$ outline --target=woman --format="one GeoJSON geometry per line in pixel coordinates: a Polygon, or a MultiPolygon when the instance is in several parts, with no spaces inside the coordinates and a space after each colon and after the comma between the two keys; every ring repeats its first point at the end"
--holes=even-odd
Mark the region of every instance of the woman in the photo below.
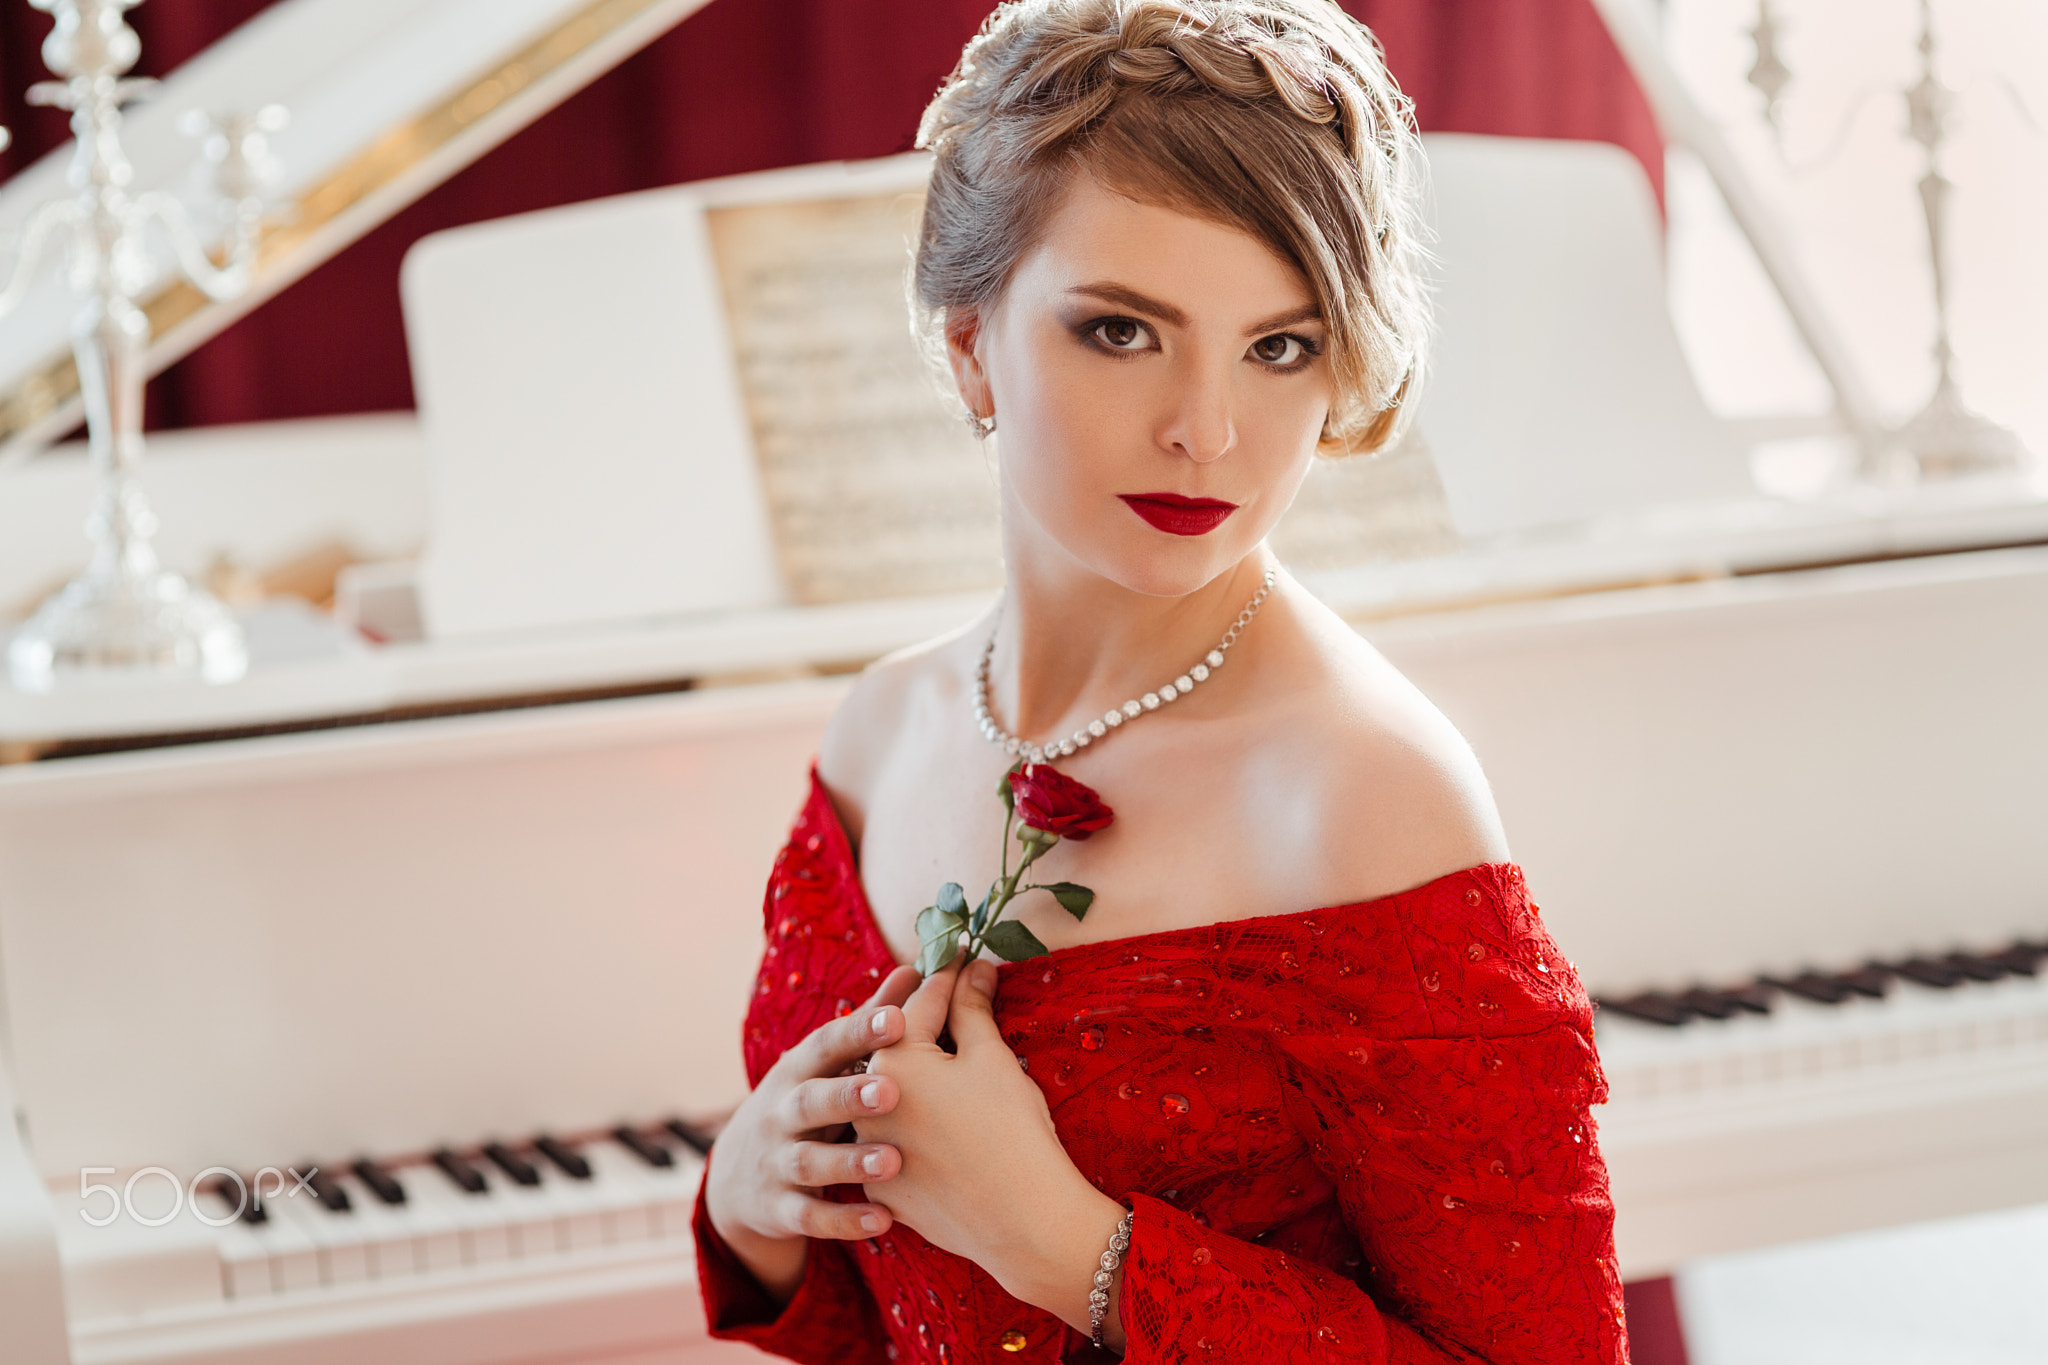
{"type": "Polygon", "coordinates": [[[1019,0],[994,14],[926,115],[921,141],[936,157],[916,266],[917,297],[977,430],[997,429],[1008,586],[991,618],[867,670],[828,730],[809,800],[768,890],[769,944],[744,1042],[754,1090],[719,1139],[697,1212],[701,1276],[713,1331],[803,1361],[1058,1359],[1104,1348],[1130,1359],[1617,1361],[1626,1356],[1606,1185],[1586,1107],[1604,1097],[1584,992],[1535,919],[1476,761],[1450,725],[1361,639],[1281,572],[1263,543],[1317,455],[1375,450],[1396,436],[1422,360],[1413,126],[1370,37],[1328,0],[1019,0]],[[1051,952],[1002,965],[959,959],[925,977],[900,963],[953,943],[933,891],[1007,875],[1012,797],[1029,823],[1070,835],[1032,845],[1041,890],[1018,894],[1008,914],[1051,952]],[[1038,766],[997,796],[1019,752],[1101,792],[1100,810],[1038,766]]]}

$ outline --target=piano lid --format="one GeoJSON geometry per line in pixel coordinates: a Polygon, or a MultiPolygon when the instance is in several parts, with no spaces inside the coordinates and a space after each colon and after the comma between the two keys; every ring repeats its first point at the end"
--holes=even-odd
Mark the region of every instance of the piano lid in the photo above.
{"type": "MultiPolygon", "coordinates": [[[[148,369],[157,373],[358,239],[700,8],[709,0],[283,0],[172,74],[124,123],[123,140],[135,169],[135,189],[177,192],[186,186],[197,148],[176,126],[186,110],[250,111],[275,102],[291,110],[291,125],[271,140],[278,165],[253,288],[233,301],[213,302],[184,282],[157,287],[145,305],[153,327],[148,369]]],[[[75,301],[58,269],[48,269],[0,333],[0,455],[23,453],[78,423],[82,413],[68,337],[75,301]]],[[[67,194],[68,143],[0,188],[0,241],[10,237],[40,204],[67,194]]]]}

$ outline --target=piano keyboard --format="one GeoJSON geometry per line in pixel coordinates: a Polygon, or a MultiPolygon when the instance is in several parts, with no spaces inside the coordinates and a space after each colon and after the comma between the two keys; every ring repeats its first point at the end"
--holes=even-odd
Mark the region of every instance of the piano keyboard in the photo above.
{"type": "Polygon", "coordinates": [[[2009,976],[2034,977],[2048,954],[2048,942],[2019,941],[1992,953],[1956,952],[1937,957],[1920,956],[1892,961],[1871,961],[1862,967],[1831,973],[1810,970],[1784,977],[1766,975],[1720,989],[1696,986],[1681,992],[1647,992],[1631,996],[1597,1000],[1597,1007],[1639,1020],[1674,1027],[1699,1019],[1725,1020],[1741,1012],[1768,1014],[1774,998],[1782,994],[1825,1005],[1836,1005],[1855,998],[1882,998],[1896,979],[1944,990],[1970,982],[1993,982],[2009,976]]]}
{"type": "Polygon", "coordinates": [[[2048,1199],[2048,1033],[2048,946],[2024,942],[1996,953],[1924,958],[1603,1002],[1594,1034],[1611,1093],[1597,1120],[1617,1200],[1617,1245],[1630,1276],[1663,1274],[1694,1256],[1755,1245],[1758,1226],[1784,1241],[2048,1199]]]}
{"type": "MultiPolygon", "coordinates": [[[[240,1321],[291,1361],[292,1320],[341,1309],[358,1328],[380,1323],[375,1300],[387,1300],[386,1318],[414,1323],[433,1316],[437,1290],[474,1300],[479,1289],[548,1295],[574,1292],[576,1270],[620,1272],[644,1289],[652,1267],[673,1298],[668,1316],[696,1318],[690,1219],[709,1138],[677,1120],[666,1124],[444,1149],[420,1157],[269,1168],[255,1176],[200,1172],[197,1201],[180,1196],[195,1187],[195,1177],[156,1169],[97,1176],[98,1189],[54,1188],[60,1258],[76,1360],[199,1359],[228,1342],[252,1344],[240,1321]],[[244,1197],[253,1183],[263,1198],[244,1197]]],[[[384,1342],[369,1354],[399,1359],[384,1342]]]]}

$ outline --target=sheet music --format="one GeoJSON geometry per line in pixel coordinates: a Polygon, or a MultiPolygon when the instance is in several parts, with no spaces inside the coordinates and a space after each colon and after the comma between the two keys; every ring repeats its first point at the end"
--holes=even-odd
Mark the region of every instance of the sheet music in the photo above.
{"type": "MultiPolygon", "coordinates": [[[[922,196],[901,194],[720,206],[707,212],[742,383],[783,571],[793,598],[807,604],[991,588],[1001,582],[994,449],[983,449],[949,409],[909,331],[905,276],[922,196]]],[[[1272,537],[1275,549],[1291,568],[1308,571],[1446,553],[1459,546],[1428,445],[1413,434],[1383,456],[1315,461],[1301,494],[1272,537]]]]}
{"type": "Polygon", "coordinates": [[[971,590],[1001,583],[998,501],[991,457],[948,409],[909,331],[905,276],[921,195],[890,195],[713,208],[708,217],[757,454],[786,582],[795,601],[819,603],[971,590]]]}

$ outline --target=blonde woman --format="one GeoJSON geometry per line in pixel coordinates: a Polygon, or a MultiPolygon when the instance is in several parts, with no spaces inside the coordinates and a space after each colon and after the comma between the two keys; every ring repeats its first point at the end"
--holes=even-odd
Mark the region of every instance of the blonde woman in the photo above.
{"type": "Polygon", "coordinates": [[[1539,923],[1472,754],[1449,724],[1368,645],[1285,575],[1264,544],[1315,458],[1364,455],[1395,438],[1421,370],[1426,322],[1416,264],[1417,139],[1372,38],[1329,0],[1018,0],[993,14],[927,112],[920,140],[936,158],[916,265],[917,299],[976,429],[996,432],[1008,586],[987,620],[868,669],[828,731],[806,807],[772,874],[767,948],[743,1044],[755,1089],[717,1141],[697,1215],[702,1283],[713,1332],[801,1361],[1175,1360],[1619,1362],[1626,1358],[1607,1186],[1587,1110],[1604,1096],[1584,990],[1539,923]]]}

